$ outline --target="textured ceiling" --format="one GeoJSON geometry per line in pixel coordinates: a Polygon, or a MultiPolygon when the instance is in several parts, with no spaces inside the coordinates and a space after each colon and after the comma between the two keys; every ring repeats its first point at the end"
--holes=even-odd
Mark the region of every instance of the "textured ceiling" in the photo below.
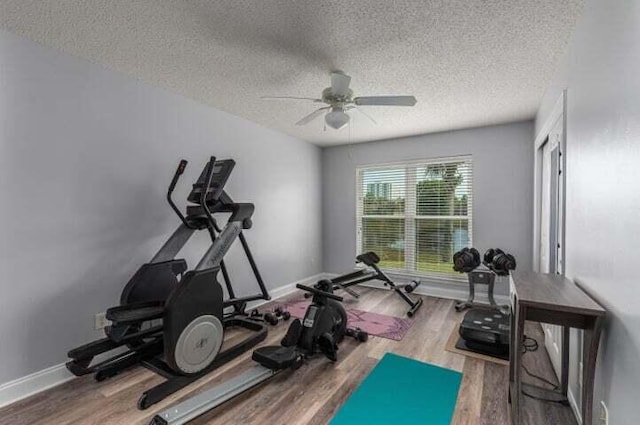
{"type": "Polygon", "coordinates": [[[533,117],[582,9],[583,0],[435,0],[431,1],[347,0],[333,1],[223,0],[213,1],[127,0],[0,0],[0,27],[30,39],[123,72],[134,77],[308,141],[322,145],[366,141],[529,119],[533,117]],[[317,97],[329,83],[329,71],[339,69],[352,76],[354,95],[414,94],[419,102],[414,108],[365,107],[378,122],[377,126],[354,112],[351,128],[324,131],[322,118],[305,127],[294,126],[296,121],[319,106],[313,103],[260,100],[262,95],[287,95],[317,97]]]}

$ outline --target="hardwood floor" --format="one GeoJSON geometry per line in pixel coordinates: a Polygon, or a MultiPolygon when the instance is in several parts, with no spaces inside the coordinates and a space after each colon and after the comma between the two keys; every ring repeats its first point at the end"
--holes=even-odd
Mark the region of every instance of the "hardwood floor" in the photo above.
{"type": "MultiPolygon", "coordinates": [[[[463,314],[456,313],[451,300],[425,297],[424,304],[415,317],[415,322],[403,340],[399,342],[373,337],[363,345],[348,337],[340,346],[339,361],[334,364],[318,356],[296,372],[284,372],[262,385],[247,392],[217,409],[190,422],[194,425],[217,424],[325,424],[386,352],[392,352],[459,371],[464,375],[452,424],[460,425],[499,425],[508,423],[507,385],[508,371],[507,367],[449,352],[444,349],[450,334],[460,321],[463,314]]],[[[65,424],[138,425],[147,424],[154,413],[232,377],[254,365],[249,352],[145,411],[136,410],[136,401],[143,390],[161,382],[162,378],[143,368],[136,368],[105,382],[95,382],[91,376],[79,378],[6,407],[0,410],[0,424],[15,425],[65,424]]],[[[524,422],[533,425],[571,425],[576,423],[570,408],[524,397],[524,422]]],[[[346,306],[390,315],[403,316],[407,307],[400,298],[387,291],[360,287],[360,300],[346,299],[346,306]]],[[[542,332],[538,324],[527,324],[527,334],[537,339],[541,349],[524,355],[524,364],[533,372],[555,382],[550,362],[543,348],[542,332]]],[[[271,327],[265,344],[277,344],[286,331],[286,324],[271,327]]],[[[242,335],[228,333],[226,343],[242,335]]],[[[525,382],[540,383],[525,375],[525,382]]]]}

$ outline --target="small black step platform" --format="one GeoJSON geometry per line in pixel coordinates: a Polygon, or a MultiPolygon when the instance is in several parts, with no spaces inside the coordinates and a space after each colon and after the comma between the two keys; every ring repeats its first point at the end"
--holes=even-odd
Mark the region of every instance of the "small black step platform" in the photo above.
{"type": "Polygon", "coordinates": [[[508,315],[503,314],[497,310],[477,308],[468,311],[465,316],[459,328],[459,334],[461,339],[456,346],[458,348],[502,358],[509,353],[510,323],[510,319],[508,315]]]}

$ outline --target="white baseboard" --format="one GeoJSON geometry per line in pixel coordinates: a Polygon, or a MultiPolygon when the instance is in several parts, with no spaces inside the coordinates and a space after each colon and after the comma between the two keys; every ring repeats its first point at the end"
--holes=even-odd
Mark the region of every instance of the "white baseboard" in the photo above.
{"type": "Polygon", "coordinates": [[[75,377],[68,371],[63,363],[42,370],[18,379],[0,385],[0,408],[68,381],[75,377]]]}
{"type": "MultiPolygon", "coordinates": [[[[0,384],[0,408],[61,384],[76,377],[68,371],[64,363],[56,365],[15,380],[0,384]]],[[[269,291],[272,299],[277,299],[288,295],[294,292],[298,283],[305,284],[313,284],[318,280],[324,278],[328,275],[324,273],[320,273],[289,284],[284,285],[269,291]]],[[[249,303],[250,308],[255,308],[268,302],[261,299],[259,302],[249,303]]]]}

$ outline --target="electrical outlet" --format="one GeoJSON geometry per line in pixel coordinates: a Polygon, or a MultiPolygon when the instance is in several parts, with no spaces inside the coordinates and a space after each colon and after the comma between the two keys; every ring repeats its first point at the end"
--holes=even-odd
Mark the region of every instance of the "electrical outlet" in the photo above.
{"type": "Polygon", "coordinates": [[[110,321],[106,319],[106,313],[104,312],[100,312],[102,313],[97,313],[95,316],[95,330],[99,330],[103,329],[110,324],[110,321]]]}
{"type": "Polygon", "coordinates": [[[609,425],[609,415],[608,410],[604,401],[601,401],[600,404],[601,404],[600,415],[600,420],[599,425],[609,425]]]}

